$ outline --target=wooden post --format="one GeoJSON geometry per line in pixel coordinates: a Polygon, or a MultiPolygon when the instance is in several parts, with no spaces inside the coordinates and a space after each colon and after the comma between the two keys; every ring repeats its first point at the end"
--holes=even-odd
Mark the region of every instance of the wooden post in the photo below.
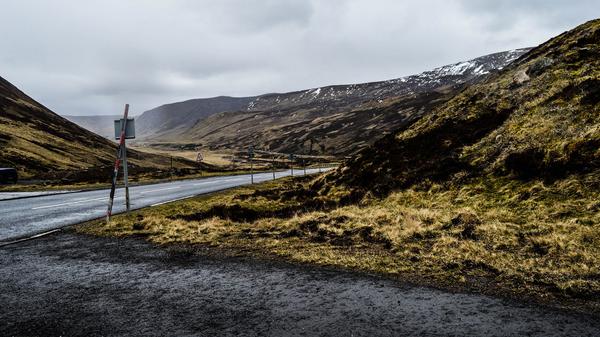
{"type": "Polygon", "coordinates": [[[306,167],[305,160],[303,157],[302,161],[303,169],[303,175],[306,175],[306,167]]]}
{"type": "Polygon", "coordinates": [[[276,156],[272,155],[272,170],[273,180],[275,180],[276,179],[275,174],[275,157],[276,156]]]}
{"type": "Polygon", "coordinates": [[[128,115],[129,108],[129,104],[125,104],[123,123],[121,123],[121,128],[120,132],[119,145],[117,151],[117,157],[114,165],[111,183],[111,187],[106,218],[107,223],[109,223],[112,212],[113,205],[119,168],[120,167],[122,154],[124,152],[125,134],[128,115]]]}

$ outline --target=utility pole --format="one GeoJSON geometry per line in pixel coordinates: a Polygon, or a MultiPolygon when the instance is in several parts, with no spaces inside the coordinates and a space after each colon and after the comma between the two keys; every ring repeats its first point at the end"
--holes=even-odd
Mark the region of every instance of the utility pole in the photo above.
{"type": "Polygon", "coordinates": [[[275,180],[276,179],[275,174],[275,156],[276,155],[272,154],[272,170],[273,180],[275,180]]]}
{"type": "Polygon", "coordinates": [[[305,177],[306,173],[306,167],[305,160],[303,157],[302,161],[303,169],[303,174],[305,177]]]}
{"type": "Polygon", "coordinates": [[[289,156],[291,171],[291,175],[293,178],[294,174],[294,168],[293,164],[294,156],[295,155],[291,154],[289,156]]]}
{"type": "Polygon", "coordinates": [[[253,164],[254,148],[255,147],[251,146],[250,147],[248,150],[248,155],[250,162],[251,180],[251,184],[255,183],[254,182],[253,177],[253,164]]]}
{"type": "Polygon", "coordinates": [[[199,147],[197,147],[196,150],[198,151],[197,155],[196,160],[199,170],[199,172],[201,176],[203,175],[202,168],[201,164],[203,160],[203,157],[201,152],[201,148],[199,147]]]}
{"type": "Polygon", "coordinates": [[[172,182],[173,178],[173,156],[170,156],[170,179],[172,182]]]}

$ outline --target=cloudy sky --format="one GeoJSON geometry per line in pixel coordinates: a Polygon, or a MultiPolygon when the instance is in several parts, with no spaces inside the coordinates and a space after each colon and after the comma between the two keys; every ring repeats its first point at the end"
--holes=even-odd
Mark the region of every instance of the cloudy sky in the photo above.
{"type": "Polygon", "coordinates": [[[492,0],[195,0],[20,0],[3,2],[0,14],[0,75],[59,114],[85,115],[121,113],[123,103],[130,103],[135,114],[162,104],[193,98],[223,95],[244,96],[272,92],[282,92],[335,84],[356,83],[396,78],[498,51],[537,45],[556,35],[598,15],[598,0],[492,0]]]}

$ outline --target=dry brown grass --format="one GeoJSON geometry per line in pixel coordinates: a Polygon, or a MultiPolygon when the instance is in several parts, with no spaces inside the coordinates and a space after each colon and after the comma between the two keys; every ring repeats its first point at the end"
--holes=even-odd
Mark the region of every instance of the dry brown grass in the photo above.
{"type": "Polygon", "coordinates": [[[552,184],[537,182],[523,183],[510,180],[479,180],[458,188],[447,188],[434,184],[427,190],[410,189],[394,193],[382,200],[365,198],[359,204],[328,208],[303,207],[307,203],[294,196],[280,198],[295,187],[291,179],[226,192],[136,212],[129,216],[119,216],[109,225],[97,222],[80,227],[79,231],[105,236],[145,235],[148,240],[160,244],[187,243],[250,250],[264,254],[279,256],[293,261],[335,266],[393,275],[414,275],[443,284],[468,284],[484,278],[514,292],[580,299],[598,310],[600,290],[600,199],[598,189],[589,189],[587,179],[598,178],[590,176],[580,179],[569,179],[552,184]],[[294,210],[286,215],[272,213],[285,209],[294,210]],[[275,188],[276,193],[260,193],[275,188]],[[249,219],[242,219],[244,214],[253,214],[249,219]]]}

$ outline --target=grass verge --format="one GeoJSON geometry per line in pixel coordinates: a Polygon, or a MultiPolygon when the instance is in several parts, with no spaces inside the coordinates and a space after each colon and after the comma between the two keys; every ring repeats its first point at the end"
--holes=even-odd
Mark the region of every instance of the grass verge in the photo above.
{"type": "Polygon", "coordinates": [[[506,296],[518,296],[595,313],[600,313],[600,196],[597,188],[591,188],[597,176],[589,175],[548,183],[537,181],[523,182],[500,178],[479,178],[458,187],[449,187],[436,184],[395,192],[383,199],[366,196],[357,203],[347,204],[344,190],[329,190],[324,196],[311,190],[309,178],[288,178],[253,186],[249,186],[117,216],[110,224],[97,221],[77,226],[78,232],[102,236],[142,236],[154,243],[164,245],[178,244],[210,246],[243,251],[261,256],[273,256],[295,262],[334,266],[355,270],[378,273],[450,289],[467,289],[506,296]]]}

